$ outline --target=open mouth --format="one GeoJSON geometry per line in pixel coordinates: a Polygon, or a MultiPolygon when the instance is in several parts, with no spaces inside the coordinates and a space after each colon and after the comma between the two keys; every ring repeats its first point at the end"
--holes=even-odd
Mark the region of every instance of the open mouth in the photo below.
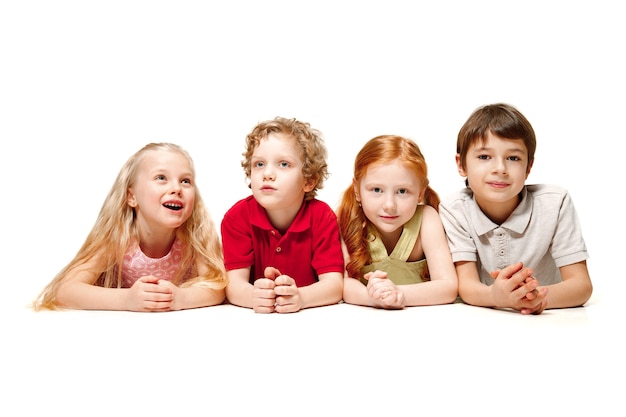
{"type": "Polygon", "coordinates": [[[178,211],[183,209],[183,208],[182,204],[172,203],[164,203],[163,206],[171,210],[178,211]]]}

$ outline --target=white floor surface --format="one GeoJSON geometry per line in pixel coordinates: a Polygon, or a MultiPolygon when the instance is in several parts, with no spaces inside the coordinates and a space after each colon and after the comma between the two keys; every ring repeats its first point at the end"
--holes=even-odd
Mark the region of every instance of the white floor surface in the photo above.
{"type": "Polygon", "coordinates": [[[2,379],[4,383],[0,415],[7,416],[51,414],[62,416],[154,415],[258,415],[262,416],[303,415],[451,415],[455,414],[524,416],[529,415],[625,415],[621,397],[625,368],[622,313],[613,294],[598,289],[586,307],[548,311],[538,316],[523,316],[515,312],[487,309],[458,304],[387,311],[343,304],[307,310],[287,315],[261,315],[244,308],[226,305],[186,311],[153,314],[97,311],[36,312],[14,308],[3,325],[2,379]]]}

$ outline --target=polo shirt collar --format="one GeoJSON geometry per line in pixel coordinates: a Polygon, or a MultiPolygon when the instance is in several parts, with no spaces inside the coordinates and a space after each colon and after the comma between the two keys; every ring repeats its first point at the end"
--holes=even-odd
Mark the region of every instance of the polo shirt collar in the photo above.
{"type": "MultiPolygon", "coordinates": [[[[264,208],[253,198],[251,198],[250,219],[251,224],[265,230],[276,230],[271,224],[268,216],[264,208]]],[[[303,202],[298,212],[288,229],[289,232],[301,232],[310,229],[310,213],[307,209],[309,205],[308,202],[303,200],[303,202]]]]}
{"type": "Polygon", "coordinates": [[[472,202],[475,206],[473,212],[472,220],[476,231],[478,235],[483,235],[492,230],[502,227],[519,234],[523,233],[530,221],[532,210],[532,195],[527,192],[526,186],[524,186],[521,192],[522,198],[520,202],[508,219],[500,226],[492,221],[482,212],[475,199],[474,194],[472,197],[472,202]]]}

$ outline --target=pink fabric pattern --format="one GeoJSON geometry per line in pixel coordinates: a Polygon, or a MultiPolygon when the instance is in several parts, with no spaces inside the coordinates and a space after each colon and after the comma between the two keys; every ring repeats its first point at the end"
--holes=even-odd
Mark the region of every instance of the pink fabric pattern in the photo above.
{"type": "Polygon", "coordinates": [[[177,239],[174,243],[169,253],[163,257],[157,259],[146,256],[141,250],[140,246],[137,245],[130,249],[124,258],[122,274],[122,286],[129,289],[138,279],[144,276],[150,275],[170,281],[173,280],[177,271],[183,256],[183,250],[184,244],[177,239]]]}

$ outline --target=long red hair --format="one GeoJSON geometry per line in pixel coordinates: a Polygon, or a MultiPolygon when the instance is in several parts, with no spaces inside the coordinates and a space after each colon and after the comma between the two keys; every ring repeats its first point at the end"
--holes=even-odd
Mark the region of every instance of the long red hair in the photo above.
{"type": "Polygon", "coordinates": [[[437,210],[440,200],[439,196],[429,185],[426,161],[415,141],[399,136],[391,135],[382,135],[369,140],[357,154],[354,164],[353,183],[344,192],[337,210],[338,220],[341,234],[346,246],[350,259],[346,266],[349,276],[357,278],[361,277],[360,269],[371,262],[368,246],[368,242],[371,238],[368,234],[368,227],[370,223],[356,199],[354,188],[358,188],[369,167],[373,165],[384,164],[399,160],[416,173],[421,180],[425,190],[423,203],[431,206],[437,210]]]}

